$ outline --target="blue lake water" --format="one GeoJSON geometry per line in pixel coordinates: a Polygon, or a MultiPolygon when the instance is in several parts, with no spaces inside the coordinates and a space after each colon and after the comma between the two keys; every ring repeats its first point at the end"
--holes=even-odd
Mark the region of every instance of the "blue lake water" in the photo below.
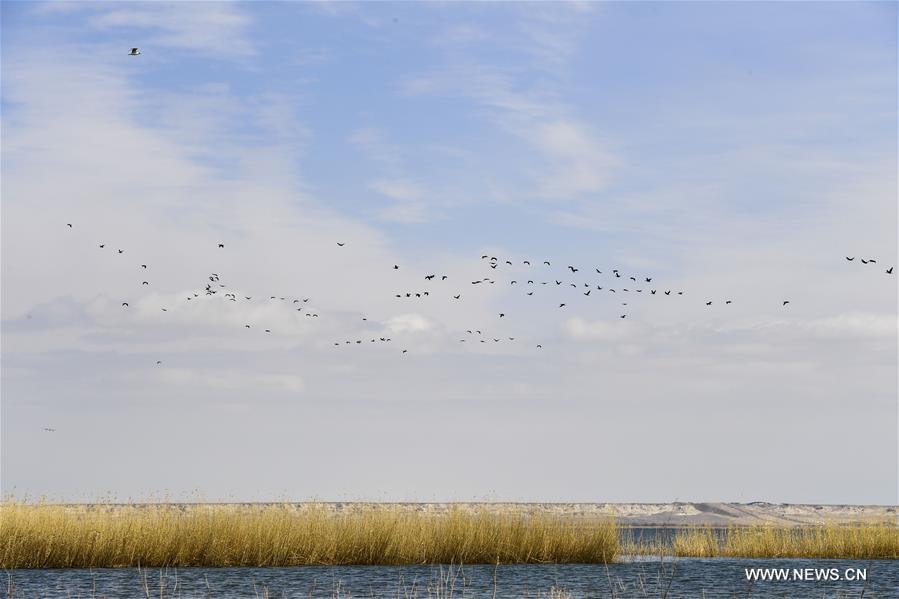
{"type": "Polygon", "coordinates": [[[894,561],[698,559],[680,558],[663,560],[632,560],[608,565],[529,565],[444,567],[434,566],[333,566],[278,568],[225,568],[54,570],[14,570],[3,573],[7,598],[137,598],[141,597],[224,598],[334,598],[338,597],[417,598],[563,598],[717,598],[770,597],[823,599],[840,597],[899,598],[899,562],[894,561]],[[847,571],[867,570],[867,582],[843,580],[801,580],[748,582],[746,568],[775,568],[824,570],[843,578],[847,571]],[[553,589],[563,590],[564,594],[551,595],[553,589]]]}

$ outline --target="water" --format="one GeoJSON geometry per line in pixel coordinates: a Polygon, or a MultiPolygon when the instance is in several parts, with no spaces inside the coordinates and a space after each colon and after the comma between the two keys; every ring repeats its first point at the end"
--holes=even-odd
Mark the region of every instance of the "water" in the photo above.
{"type": "Polygon", "coordinates": [[[595,598],[709,598],[780,597],[793,599],[850,597],[899,598],[899,562],[892,561],[703,559],[681,558],[674,560],[634,560],[608,565],[529,565],[444,567],[434,566],[332,566],[280,568],[187,568],[181,569],[15,570],[6,572],[7,598],[133,598],[148,597],[183,598],[315,598],[356,597],[397,598],[487,598],[508,599],[548,597],[595,598]],[[835,568],[841,577],[846,570],[867,569],[867,583],[852,581],[812,581],[746,582],[745,568],[835,568]],[[551,595],[552,589],[560,589],[569,594],[551,595]]]}

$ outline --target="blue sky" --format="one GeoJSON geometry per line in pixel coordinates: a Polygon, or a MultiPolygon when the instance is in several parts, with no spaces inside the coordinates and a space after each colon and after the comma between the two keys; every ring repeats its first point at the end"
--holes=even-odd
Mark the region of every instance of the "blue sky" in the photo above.
{"type": "Polygon", "coordinates": [[[199,492],[208,498],[495,499],[600,501],[735,500],[890,503],[897,497],[896,279],[882,272],[896,261],[896,5],[892,3],[12,3],[2,4],[3,214],[3,491],[69,497],[199,492]],[[554,262],[540,277],[555,281],[571,263],[595,286],[615,267],[686,293],[679,302],[543,289],[530,298],[508,282],[535,277],[520,262],[554,262]],[[236,307],[183,301],[210,272],[223,272],[226,281],[258,299],[236,307]],[[332,340],[392,334],[410,353],[398,360],[399,347],[335,350],[332,340]],[[259,298],[309,295],[321,318],[313,323],[259,298]],[[134,287],[132,263],[99,252],[101,241],[151,264],[152,285],[134,287]],[[490,288],[469,281],[494,274],[479,258],[484,252],[515,261],[490,288]],[[487,347],[458,344],[472,326],[518,341],[487,347]],[[423,287],[435,292],[427,303],[396,300],[395,292],[423,287]],[[273,329],[270,336],[243,335],[246,321],[273,329]],[[450,275],[445,288],[421,280],[431,271],[450,275]],[[96,474],[74,475],[67,463],[97,465],[96,474]],[[879,259],[870,269],[844,260],[853,254],[879,259]],[[159,429],[172,440],[157,448],[159,429]]]}

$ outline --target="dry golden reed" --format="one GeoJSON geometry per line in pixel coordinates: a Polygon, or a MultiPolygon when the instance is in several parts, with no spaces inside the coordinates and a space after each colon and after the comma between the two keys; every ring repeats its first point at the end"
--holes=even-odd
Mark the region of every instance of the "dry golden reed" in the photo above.
{"type": "Polygon", "coordinates": [[[579,521],[547,514],[531,514],[457,509],[435,514],[394,507],[367,507],[346,513],[336,513],[321,506],[235,506],[221,505],[73,506],[30,504],[8,501],[0,505],[0,568],[36,568],[240,566],[361,565],[516,563],[604,563],[614,561],[619,548],[618,529],[613,521],[579,521]]]}
{"type": "Polygon", "coordinates": [[[851,525],[826,524],[821,526],[787,527],[769,525],[718,529],[707,527],[688,528],[677,532],[670,545],[656,542],[644,544],[630,544],[622,549],[623,553],[639,554],[672,555],[678,557],[800,558],[837,559],[899,559],[899,530],[895,523],[885,522],[851,525]]]}

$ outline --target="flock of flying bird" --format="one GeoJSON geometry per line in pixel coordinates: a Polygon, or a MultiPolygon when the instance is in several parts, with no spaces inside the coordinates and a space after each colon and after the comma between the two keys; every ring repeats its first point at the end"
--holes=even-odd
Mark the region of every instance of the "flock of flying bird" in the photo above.
{"type": "MultiPolygon", "coordinates": [[[[508,285],[524,288],[525,296],[533,296],[540,287],[575,289],[588,298],[593,292],[614,294],[624,300],[627,294],[650,296],[684,296],[684,290],[663,289],[652,285],[653,277],[648,276],[624,275],[617,269],[610,269],[606,272],[594,266],[595,277],[605,275],[604,284],[588,281],[572,282],[553,277],[548,280],[539,280],[536,274],[519,279],[508,279],[508,285]]],[[[231,288],[221,281],[219,273],[210,273],[202,288],[189,294],[184,301],[194,301],[203,296],[218,296],[224,301],[237,302],[251,302],[255,296],[225,290],[231,288]]],[[[309,297],[268,296],[268,301],[280,301],[295,308],[297,313],[311,319],[319,318],[319,313],[308,308],[309,297]]],[[[483,329],[473,328],[465,331],[468,336],[459,340],[462,344],[470,340],[482,343],[510,341],[515,341],[516,337],[488,335],[483,329]]],[[[492,272],[515,265],[512,260],[502,260],[484,253],[481,258],[492,272]]],[[[422,300],[431,296],[430,290],[401,291],[394,294],[397,300],[422,300]]],[[[521,266],[528,267],[530,273],[545,272],[553,266],[549,260],[543,260],[535,266],[528,260],[521,260],[521,266]]],[[[428,283],[448,281],[449,274],[426,274],[423,279],[428,283]]],[[[358,345],[365,343],[367,339],[357,338],[334,341],[333,346],[358,345]]],[[[488,276],[470,281],[470,285],[495,285],[498,281],[488,276]]],[[[393,339],[379,334],[368,339],[368,343],[390,343],[393,339]]],[[[457,289],[447,294],[454,302],[462,299],[462,292],[457,289]]],[[[582,270],[573,265],[566,265],[567,276],[575,275],[582,270]]],[[[874,258],[859,258],[860,263],[866,265],[878,263],[874,258]]],[[[129,56],[141,55],[140,48],[131,48],[129,56]]],[[[713,306],[713,300],[707,299],[703,303],[708,307],[713,306]]],[[[130,305],[128,301],[121,301],[121,307],[127,309],[130,305]]],[[[563,301],[558,304],[559,309],[565,309],[568,303],[563,301]]],[[[846,256],[846,261],[855,262],[856,256],[846,256]]],[[[148,271],[148,264],[140,264],[141,271],[148,271]]],[[[886,275],[892,275],[894,267],[885,269],[886,275]]],[[[126,251],[118,247],[115,252],[121,256],[126,251]]],[[[497,318],[502,319],[506,317],[506,312],[499,312],[497,318]]],[[[141,280],[141,286],[149,286],[151,281],[141,280]]],[[[781,305],[785,308],[791,301],[784,299],[781,305]]],[[[336,246],[343,248],[347,244],[341,240],[336,246]]],[[[731,299],[724,299],[723,304],[728,305],[733,303],[731,299]]],[[[217,243],[218,249],[225,249],[225,243],[217,243]]],[[[618,317],[624,320],[627,316],[626,310],[618,317]]],[[[54,428],[46,427],[43,431],[56,432],[54,428]]],[[[161,312],[168,312],[167,306],[160,306],[161,312]]],[[[105,249],[106,243],[99,243],[99,249],[105,249]]],[[[271,333],[272,329],[264,328],[264,333],[271,333]]],[[[68,228],[73,229],[73,223],[66,223],[68,228]]],[[[393,270],[400,270],[399,265],[393,265],[393,270]]],[[[244,324],[245,329],[252,328],[251,324],[244,324]]],[[[541,349],[543,344],[536,344],[536,349],[541,349]]],[[[155,365],[162,365],[162,360],[157,360],[155,365]]],[[[626,307],[629,302],[623,301],[621,305],[626,307]]],[[[401,353],[405,354],[409,351],[402,348],[401,353]]],[[[364,315],[361,320],[368,321],[364,315]]]]}
{"type": "MultiPolygon", "coordinates": [[[[525,296],[533,296],[539,287],[546,286],[553,288],[572,288],[589,297],[594,291],[598,293],[621,294],[621,299],[625,299],[624,294],[642,294],[646,296],[684,296],[684,291],[653,287],[653,276],[623,275],[617,267],[606,271],[594,267],[595,275],[590,271],[591,277],[606,276],[605,283],[589,282],[572,282],[553,277],[548,280],[538,280],[536,273],[520,279],[508,279],[508,285],[523,287],[525,296]]],[[[186,296],[185,301],[194,301],[202,296],[219,296],[223,301],[238,302],[250,302],[255,296],[228,290],[229,286],[222,282],[219,273],[209,273],[203,287],[186,296]]],[[[285,302],[306,318],[319,318],[319,312],[308,308],[309,298],[270,295],[267,300],[285,302]]],[[[470,339],[481,343],[515,341],[516,337],[504,335],[498,336],[486,334],[482,329],[472,328],[465,331],[469,337],[464,337],[458,341],[465,344],[470,339]]],[[[512,260],[501,260],[495,256],[484,254],[481,259],[491,271],[515,266],[512,260]]],[[[394,295],[397,300],[420,300],[430,297],[433,290],[398,291],[394,295]]],[[[530,260],[521,260],[521,266],[534,273],[546,272],[553,264],[547,259],[533,266],[530,260]]],[[[448,281],[450,275],[433,273],[424,275],[424,279],[427,283],[448,281]]],[[[334,341],[333,346],[364,344],[367,339],[357,338],[334,341]]],[[[470,285],[494,285],[499,281],[487,276],[482,278],[470,281],[470,285]]],[[[373,337],[367,338],[369,343],[390,343],[393,338],[377,334],[373,337]]],[[[462,299],[462,293],[458,290],[446,293],[454,302],[462,299]]],[[[566,265],[567,274],[574,275],[582,270],[574,265],[566,265]]],[[[859,258],[861,264],[878,264],[874,258],[859,258]]],[[[703,300],[706,307],[713,306],[713,300],[703,300]]],[[[558,309],[564,309],[568,304],[563,301],[558,304],[558,309]]],[[[497,319],[506,318],[506,312],[498,312],[497,319]]],[[[129,301],[121,301],[122,309],[130,306],[129,301]]],[[[148,264],[140,264],[140,269],[145,272],[148,268],[148,264]]],[[[889,275],[893,275],[893,266],[884,271],[889,275]]],[[[141,280],[141,286],[149,286],[149,280],[141,280]]],[[[790,304],[790,300],[782,300],[782,308],[790,304]]],[[[729,305],[734,302],[730,299],[725,299],[722,304],[729,305]]],[[[225,243],[217,243],[218,249],[225,249],[225,243]]],[[[120,255],[126,251],[118,247],[115,252],[120,255]]],[[[627,316],[626,310],[618,317],[624,320],[627,316]]],[[[845,256],[847,261],[852,262],[856,257],[845,256]]],[[[272,333],[271,328],[263,328],[264,333],[272,333]]],[[[98,243],[100,249],[106,248],[106,243],[98,243]]],[[[160,306],[160,311],[167,312],[168,307],[160,306]]],[[[337,242],[338,247],[344,247],[346,242],[337,242]]],[[[392,270],[400,270],[399,265],[394,264],[392,270]]],[[[253,328],[251,324],[244,324],[245,329],[253,328]]],[[[536,344],[536,349],[541,349],[543,344],[536,344]]],[[[629,304],[622,300],[621,305],[625,307],[629,304]]],[[[73,223],[66,223],[69,228],[73,228],[73,223]]],[[[408,353],[408,349],[401,349],[403,354],[408,353]]],[[[362,321],[368,321],[367,317],[362,316],[362,321]]],[[[156,364],[161,365],[162,361],[157,359],[156,364]]]]}

